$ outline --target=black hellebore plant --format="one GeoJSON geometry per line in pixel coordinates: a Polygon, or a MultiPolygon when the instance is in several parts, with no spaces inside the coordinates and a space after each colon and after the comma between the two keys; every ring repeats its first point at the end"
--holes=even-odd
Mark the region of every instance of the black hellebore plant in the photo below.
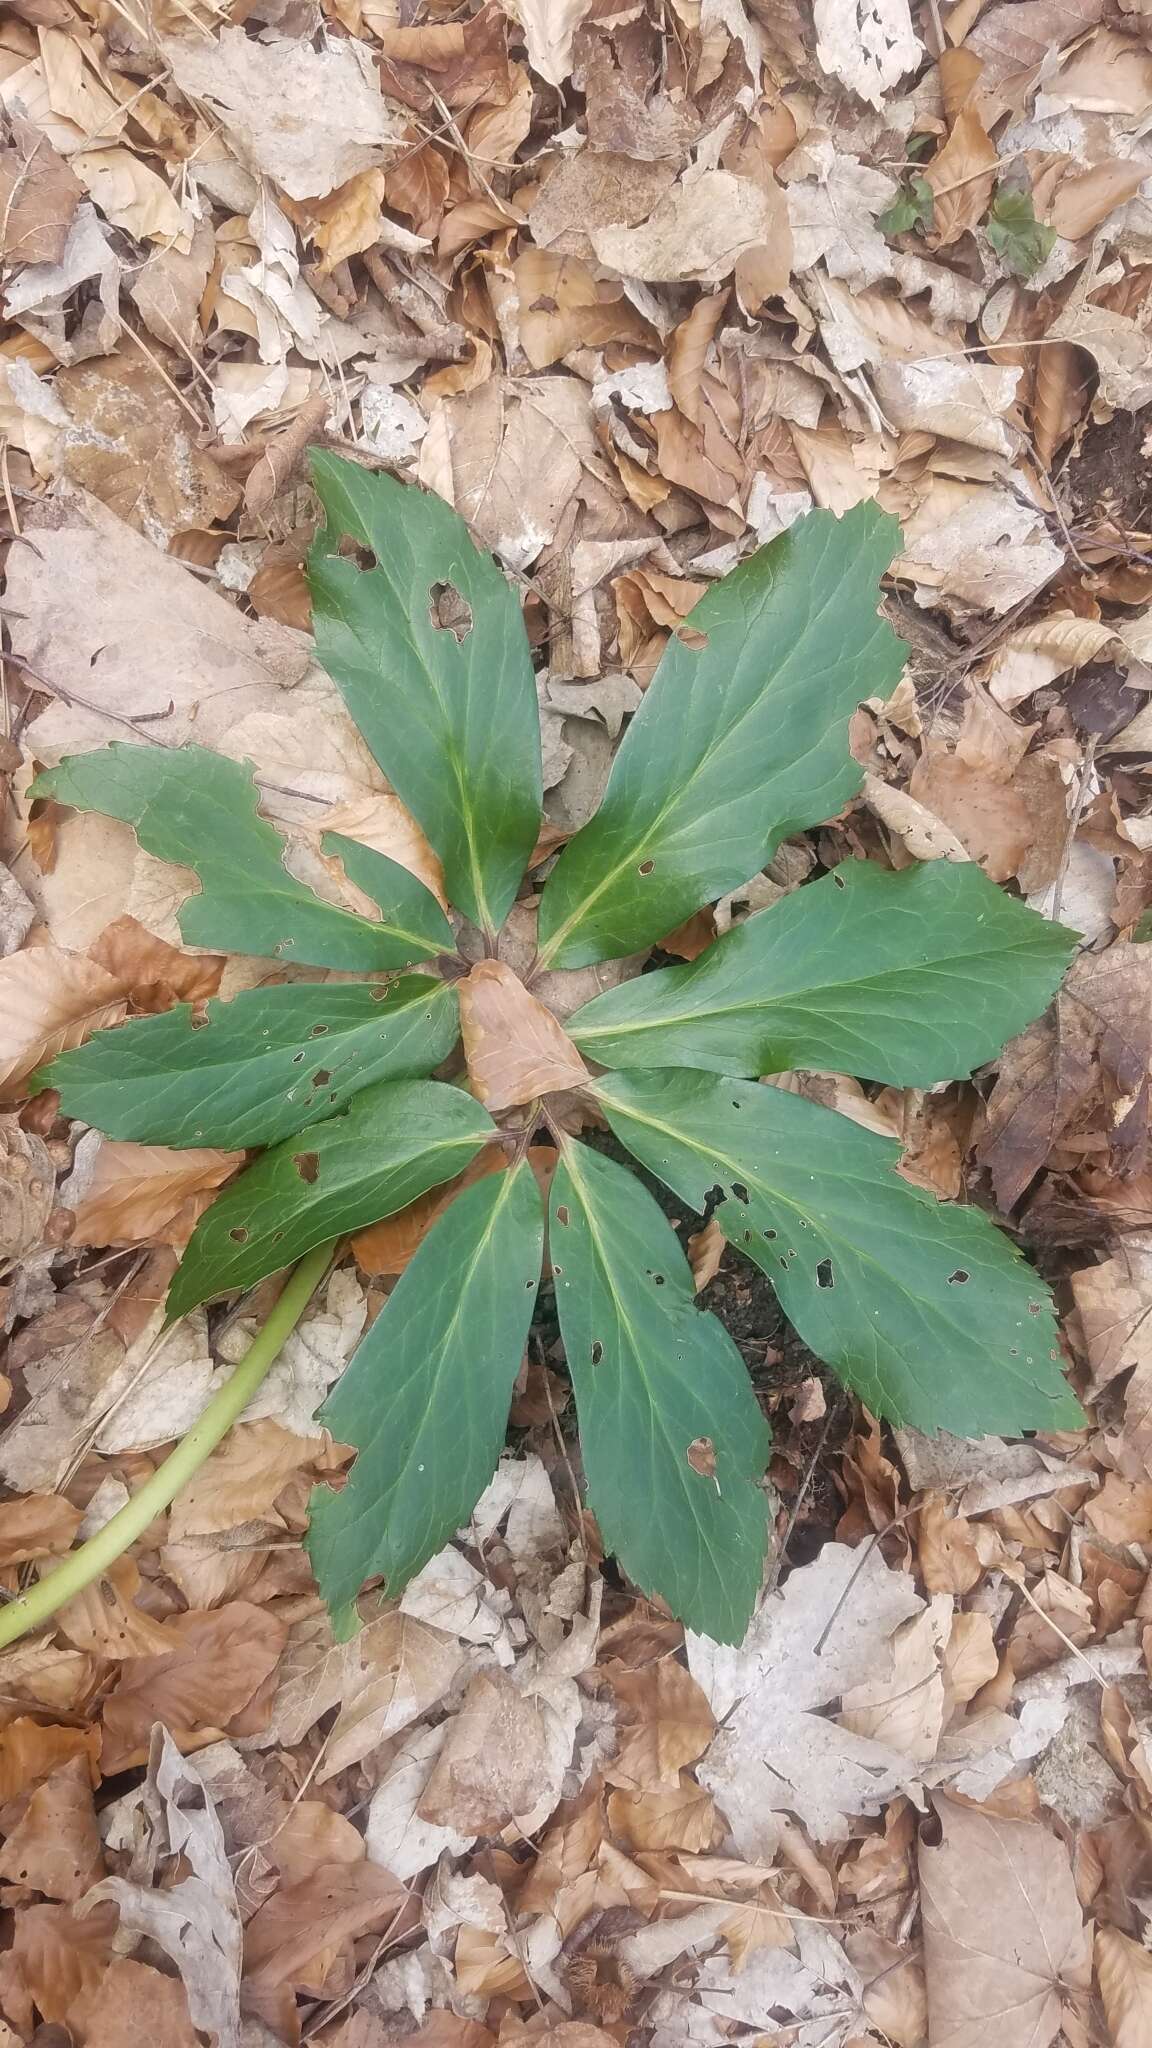
{"type": "MultiPolygon", "coordinates": [[[[636,1158],[767,1274],[804,1341],[880,1415],[924,1429],[973,1434],[1076,1426],[1080,1410],[1062,1380],[1048,1294],[1003,1234],[975,1208],[944,1205],[896,1174],[897,1146],[799,1095],[760,1082],[799,1065],[918,1088],[966,1075],[1041,1011],[1057,986],[1074,938],[1000,892],[976,866],[934,862],[896,873],[851,860],[716,940],[696,961],[629,979],[578,1009],[566,1028],[589,1066],[586,1096],[636,1158]]],[[[259,813],[251,768],[204,751],[116,744],[66,761],[40,778],[38,792],[130,822],[147,851],[195,869],[201,887],[179,913],[185,941],[373,976],[424,964],[391,980],[267,987],[109,1029],[40,1072],[66,1110],[116,1137],[173,1146],[263,1147],[199,1222],[170,1289],[170,1316],[255,1282],[457,1176],[502,1130],[461,1083],[429,1079],[457,1044],[461,988],[455,932],[432,894],[409,871],[358,842],[330,834],[324,845],[381,910],[379,922],[321,901],[286,871],[281,836],[259,813]]],[[[647,950],[700,906],[753,877],[785,837],[833,816],[859,788],[847,722],[861,698],[891,693],[903,649],[877,611],[879,580],[899,542],[895,522],[864,504],[841,520],[817,511],[716,584],[672,642],[619,751],[599,812],[561,852],[540,899],[538,970],[574,968],[647,950]]],[[[739,1640],[761,1583],[769,1433],[738,1351],[718,1320],[696,1307],[689,1268],[665,1216],[627,1168],[564,1135],[546,1208],[558,1312],[577,1404],[588,1495],[608,1544],[637,1583],[712,1637],[739,1640]]],[[[541,780],[535,682],[515,593],[444,502],[323,453],[314,462],[327,520],[311,559],[317,650],[384,773],[441,858],[452,905],[485,936],[489,981],[502,927],[523,879],[541,823],[541,780]]],[[[545,1208],[526,1151],[540,1101],[505,1118],[508,1166],[467,1183],[429,1232],[321,1413],[334,1435],[359,1450],[345,1487],[316,1492],[308,1548],[339,1632],[354,1630],[359,1589],[375,1575],[395,1594],[467,1519],[498,1458],[541,1274],[545,1208]]]]}

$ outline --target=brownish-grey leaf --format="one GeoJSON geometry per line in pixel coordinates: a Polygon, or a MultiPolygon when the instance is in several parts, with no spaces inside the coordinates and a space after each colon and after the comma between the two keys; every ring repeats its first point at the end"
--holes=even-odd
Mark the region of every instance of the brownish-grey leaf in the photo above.
{"type": "Polygon", "coordinates": [[[492,1112],[530,1101],[537,1096],[584,1085],[590,1077],[585,1063],[558,1021],[523,985],[512,969],[499,960],[480,961],[459,988],[462,1034],[472,1088],[479,1101],[492,1112]]]}
{"type": "Polygon", "coordinates": [[[1039,1824],[1010,1819],[941,1797],[935,1802],[944,1833],[940,1845],[919,1850],[931,2048],[984,2048],[993,2039],[999,2048],[1047,2048],[1059,2030],[1064,1992],[1085,1992],[1090,1981],[1090,1948],[1066,1848],[1053,1832],[1039,1824]]]}

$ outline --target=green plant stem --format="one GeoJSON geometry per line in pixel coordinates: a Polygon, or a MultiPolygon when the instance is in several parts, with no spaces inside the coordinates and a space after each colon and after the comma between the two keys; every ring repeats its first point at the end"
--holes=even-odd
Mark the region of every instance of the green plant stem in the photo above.
{"type": "Polygon", "coordinates": [[[275,1305],[231,1377],[209,1402],[198,1421],[145,1483],[102,1528],[35,1585],[0,1610],[0,1647],[7,1646],[43,1623],[102,1574],[141,1536],[156,1515],[167,1509],[246,1408],[300,1320],[329,1263],[333,1247],[327,1243],[303,1257],[290,1276],[275,1305]]]}

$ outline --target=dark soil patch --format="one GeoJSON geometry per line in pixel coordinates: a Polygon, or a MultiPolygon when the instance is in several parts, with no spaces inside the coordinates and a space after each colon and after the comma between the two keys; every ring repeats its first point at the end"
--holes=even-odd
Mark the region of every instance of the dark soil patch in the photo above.
{"type": "Polygon", "coordinates": [[[1127,533],[1152,531],[1152,470],[1141,448],[1152,425],[1152,407],[1134,413],[1118,412],[1110,422],[1088,430],[1078,455],[1068,465],[1067,480],[1079,524],[1092,527],[1109,521],[1127,533]]]}

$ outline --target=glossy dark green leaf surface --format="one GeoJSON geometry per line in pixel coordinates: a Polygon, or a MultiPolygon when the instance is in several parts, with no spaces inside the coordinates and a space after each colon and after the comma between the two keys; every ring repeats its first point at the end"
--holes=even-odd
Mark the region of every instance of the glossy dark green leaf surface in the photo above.
{"type": "Polygon", "coordinates": [[[698,1211],[720,1190],[715,1214],[727,1238],[769,1275],[787,1314],[809,1347],[836,1370],[875,1413],[931,1434],[940,1429],[968,1435],[1080,1427],[1082,1411],[1063,1379],[1051,1300],[1044,1284],[991,1221],[976,1209],[942,1203],[896,1174],[899,1147],[830,1110],[775,1087],[672,1069],[611,1075],[596,1085],[601,1105],[621,1143],[698,1211]]]}
{"type": "Polygon", "coordinates": [[[589,1499],[608,1547],[643,1591],[661,1595],[685,1624],[725,1642],[741,1640],[759,1588],[766,1541],[767,1500],[761,1486],[771,1440],[742,1358],[721,1323],[696,1305],[690,1268],[669,1225],[653,1199],[629,1171],[579,1143],[566,1146],[554,1178],[549,1201],[549,1245],[562,1337],[576,1395],[589,1499]]]}
{"type": "Polygon", "coordinates": [[[701,905],[749,879],[786,836],[835,814],[860,786],[860,772],[848,748],[848,720],[862,697],[891,694],[906,651],[878,612],[880,578],[901,543],[898,524],[872,504],[862,504],[841,520],[817,510],[741,564],[703,598],[670,641],[653,682],[617,753],[601,808],[564,849],[543,893],[540,916],[541,957],[548,966],[572,968],[654,944],[701,905]]]}
{"type": "Polygon", "coordinates": [[[541,1266],[543,1209],[533,1172],[523,1163],[509,1171],[488,1176],[462,1192],[430,1230],[319,1416],[337,1440],[357,1447],[358,1456],[342,1492],[320,1489],[313,1493],[307,1549],[339,1636],[355,1632],[355,1597],[367,1577],[380,1575],[394,1596],[467,1520],[495,1465],[505,1438],[508,1410],[534,1307],[541,1266]]]}
{"type": "Polygon", "coordinates": [[[356,1095],[344,1114],[306,1128],[270,1150],[232,1182],[200,1219],[168,1292],[169,1319],[216,1295],[247,1287],[290,1264],[317,1245],[386,1217],[462,1170],[494,1128],[486,1112],[462,1090],[430,1081],[383,1082],[356,1095]]]}
{"type": "Polygon", "coordinates": [[[317,651],[386,776],[442,857],[450,899],[477,924],[496,930],[508,913],[538,833],[541,796],[539,721],[534,677],[517,598],[492,558],[476,548],[463,522],[442,499],[320,451],[313,458],[314,477],[328,519],[309,562],[317,651]],[[374,566],[363,567],[338,548],[343,537],[370,551],[374,566]],[[468,609],[454,629],[455,612],[445,590],[456,593],[468,609]]]}
{"type": "Polygon", "coordinates": [[[847,861],[822,880],[799,889],[725,934],[690,964],[639,976],[593,999],[569,1020],[568,1031],[586,1056],[611,1067],[687,1066],[743,1076],[780,1073],[799,1066],[826,1068],[899,1085],[925,1086],[972,1072],[1045,1008],[1076,947],[1076,936],[1008,897],[973,863],[927,862],[893,874],[865,862],[847,861]]]}
{"type": "Polygon", "coordinates": [[[449,1054],[458,1033],[458,1001],[454,988],[422,974],[390,983],[261,988],[195,1006],[183,1004],[160,1016],[143,1018],[104,1032],[52,1062],[33,1077],[33,1088],[56,1087],[64,1114],[81,1118],[114,1138],[177,1147],[217,1146],[235,1148],[271,1144],[343,1108],[358,1091],[374,1082],[425,1075],[449,1054]]]}

